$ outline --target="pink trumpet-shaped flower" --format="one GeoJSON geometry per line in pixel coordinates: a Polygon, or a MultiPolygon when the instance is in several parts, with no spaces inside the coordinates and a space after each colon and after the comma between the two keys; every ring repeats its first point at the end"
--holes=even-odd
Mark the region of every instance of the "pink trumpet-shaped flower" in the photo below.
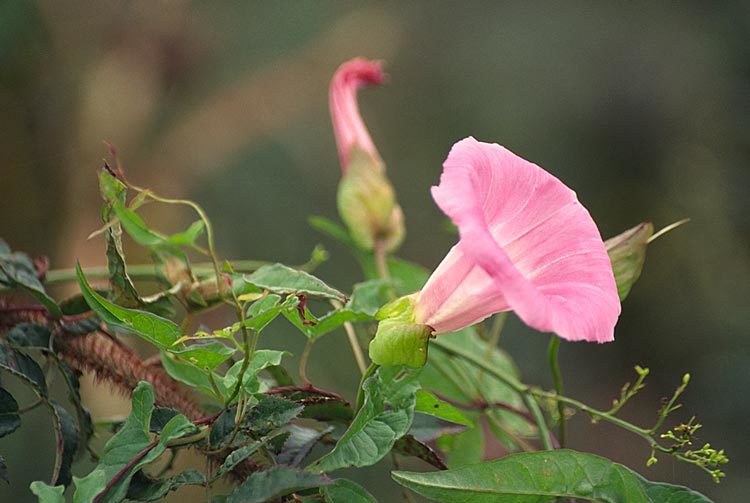
{"type": "Polygon", "coordinates": [[[479,142],[470,137],[455,144],[445,162],[440,184],[431,190],[438,205],[458,227],[461,238],[434,272],[418,296],[415,306],[415,322],[428,325],[438,334],[454,331],[473,324],[497,312],[512,310],[528,325],[541,331],[553,332],[565,339],[605,342],[614,340],[614,327],[620,312],[620,304],[610,260],[596,225],[573,191],[549,173],[498,145],[479,142]]]}
{"type": "Polygon", "coordinates": [[[351,151],[356,147],[374,159],[379,162],[380,157],[360,114],[357,99],[357,93],[360,88],[368,84],[381,84],[385,76],[380,62],[367,60],[360,58],[355,58],[342,64],[335,73],[330,85],[329,96],[331,114],[342,170],[346,173],[350,160],[351,151]]]}

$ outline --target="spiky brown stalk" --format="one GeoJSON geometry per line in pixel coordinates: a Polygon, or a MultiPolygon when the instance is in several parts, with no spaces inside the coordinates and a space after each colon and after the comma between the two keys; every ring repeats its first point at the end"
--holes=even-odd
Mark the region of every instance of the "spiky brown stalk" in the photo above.
{"type": "Polygon", "coordinates": [[[84,336],[56,338],[56,350],[65,362],[79,370],[91,372],[97,380],[107,382],[128,397],[139,381],[147,381],[153,386],[156,405],[174,408],[192,419],[202,418],[203,414],[199,405],[183,393],[176,382],[158,365],[146,365],[135,352],[117,340],[100,331],[96,331],[84,336]]]}

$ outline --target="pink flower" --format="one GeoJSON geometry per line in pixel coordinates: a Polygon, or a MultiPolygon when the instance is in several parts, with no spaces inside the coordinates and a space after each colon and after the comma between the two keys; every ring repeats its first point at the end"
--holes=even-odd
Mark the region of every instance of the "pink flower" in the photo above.
{"type": "Polygon", "coordinates": [[[380,62],[367,60],[360,58],[356,58],[344,63],[338,68],[331,81],[329,93],[331,115],[342,169],[346,173],[349,165],[351,153],[354,148],[358,148],[379,163],[380,158],[367,129],[361,117],[357,101],[357,91],[362,87],[368,84],[381,84],[385,77],[380,62]]]}
{"type": "Polygon", "coordinates": [[[498,145],[479,142],[470,137],[455,144],[445,162],[440,184],[431,190],[438,205],[459,228],[460,239],[431,276],[417,298],[414,308],[414,322],[431,326],[436,334],[451,332],[478,322],[497,312],[512,310],[529,326],[544,332],[553,332],[565,339],[605,342],[614,340],[614,327],[620,312],[620,304],[610,260],[596,225],[573,191],[549,173],[498,145]]]}

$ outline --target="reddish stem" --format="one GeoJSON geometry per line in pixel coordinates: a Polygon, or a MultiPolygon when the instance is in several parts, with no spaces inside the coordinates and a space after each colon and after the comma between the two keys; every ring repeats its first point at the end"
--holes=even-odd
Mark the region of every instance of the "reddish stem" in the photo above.
{"type": "Polygon", "coordinates": [[[106,494],[110,490],[123,478],[128,471],[132,468],[155,447],[158,445],[158,440],[155,440],[145,447],[132,459],[111,479],[100,493],[94,498],[93,503],[99,503],[106,494]]]}

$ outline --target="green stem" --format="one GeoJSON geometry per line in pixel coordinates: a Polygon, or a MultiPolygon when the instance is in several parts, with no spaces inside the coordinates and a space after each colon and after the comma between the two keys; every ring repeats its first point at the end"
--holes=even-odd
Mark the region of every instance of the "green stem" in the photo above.
{"type": "MultiPolygon", "coordinates": [[[[353,324],[347,321],[343,325],[349,343],[361,374],[365,373],[367,369],[367,365],[362,348],[360,344],[353,324]]],[[[339,310],[343,309],[343,304],[336,300],[330,300],[331,304],[335,309],[339,310]]]]}
{"type": "Polygon", "coordinates": [[[668,449],[658,444],[647,430],[621,419],[606,412],[591,407],[577,400],[550,392],[538,389],[531,389],[531,393],[535,396],[553,400],[573,407],[592,416],[608,422],[637,435],[646,440],[651,447],[662,452],[668,452],[668,449]]]}
{"type": "MultiPolygon", "coordinates": [[[[553,382],[553,386],[557,395],[563,395],[564,392],[562,376],[559,363],[559,354],[560,338],[552,334],[548,348],[548,360],[553,382]]],[[[566,426],[565,407],[562,402],[557,401],[557,407],[559,419],[559,434],[558,439],[561,447],[565,447],[566,433],[566,426]]]]}
{"type": "MultiPolygon", "coordinates": [[[[137,264],[135,265],[128,265],[127,270],[130,277],[135,280],[154,280],[158,279],[158,272],[155,264],[137,264]]],[[[76,281],[76,274],[75,269],[70,268],[68,269],[52,269],[47,272],[45,278],[44,283],[48,285],[67,282],[76,281]]],[[[236,261],[231,261],[233,268],[238,272],[252,272],[263,266],[268,264],[269,262],[255,260],[238,260],[236,261]]],[[[84,269],[86,277],[90,279],[109,279],[109,272],[107,267],[92,267],[84,269]]],[[[213,264],[208,262],[192,264],[191,268],[192,272],[199,276],[205,276],[214,272],[213,264]]]]}
{"type": "Polygon", "coordinates": [[[183,446],[194,443],[199,441],[207,437],[210,433],[211,429],[208,427],[202,427],[198,433],[185,437],[171,440],[167,442],[167,448],[183,446]]]}

